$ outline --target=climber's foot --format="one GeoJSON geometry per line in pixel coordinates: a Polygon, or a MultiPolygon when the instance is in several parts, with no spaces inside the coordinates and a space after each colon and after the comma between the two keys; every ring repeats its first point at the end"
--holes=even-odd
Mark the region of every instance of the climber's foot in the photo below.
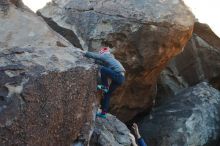
{"type": "Polygon", "coordinates": [[[108,88],[103,85],[97,85],[97,90],[101,90],[105,92],[106,94],[108,92],[108,88]]]}
{"type": "Polygon", "coordinates": [[[96,117],[99,117],[105,119],[107,118],[106,114],[100,113],[102,112],[97,112],[96,115],[96,117]]]}

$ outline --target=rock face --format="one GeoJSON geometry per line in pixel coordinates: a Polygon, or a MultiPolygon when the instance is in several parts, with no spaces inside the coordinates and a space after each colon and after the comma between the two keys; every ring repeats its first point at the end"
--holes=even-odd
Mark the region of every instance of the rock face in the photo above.
{"type": "Polygon", "coordinates": [[[129,133],[130,133],[129,129],[127,128],[125,124],[124,124],[116,118],[116,117],[109,114],[108,113],[107,118],[108,119],[96,118],[96,121],[94,131],[92,137],[91,136],[90,146],[131,146],[131,141],[129,137],[129,133]]]}
{"type": "Polygon", "coordinates": [[[220,115],[220,92],[217,90],[209,86],[207,83],[203,82],[193,87],[187,89],[179,93],[173,98],[169,100],[161,106],[155,108],[150,116],[144,118],[139,124],[139,128],[142,130],[141,133],[150,146],[169,146],[173,145],[178,146],[217,146],[217,141],[220,137],[219,131],[220,131],[219,121],[220,115]]]}
{"type": "Polygon", "coordinates": [[[126,82],[122,88],[118,90],[112,100],[111,111],[118,116],[121,120],[125,121],[129,120],[138,113],[151,107],[153,99],[156,94],[156,80],[159,74],[171,58],[181,52],[183,47],[190,37],[191,35],[194,22],[194,18],[182,1],[178,0],[165,1],[163,0],[140,0],[136,1],[132,0],[116,0],[112,1],[100,0],[54,0],[44,8],[38,12],[51,26],[54,29],[65,37],[72,35],[72,41],[74,45],[84,48],[84,49],[95,50],[101,46],[107,46],[112,47],[115,55],[122,63],[125,67],[127,71],[126,76],[126,82]],[[68,29],[68,33],[62,33],[62,31],[68,29]]]}
{"type": "Polygon", "coordinates": [[[94,121],[94,112],[96,105],[95,95],[96,79],[96,67],[90,63],[83,56],[80,50],[74,47],[62,37],[50,29],[42,19],[35,14],[5,0],[7,6],[0,3],[1,10],[0,17],[0,107],[0,145],[69,145],[75,142],[87,145],[93,129],[94,121]]]}
{"type": "Polygon", "coordinates": [[[186,82],[182,76],[180,76],[178,70],[172,60],[168,66],[162,71],[158,80],[157,89],[157,96],[155,101],[156,105],[160,105],[161,104],[170,98],[171,98],[176,94],[182,90],[188,87],[189,87],[188,83],[186,82]]]}
{"type": "Polygon", "coordinates": [[[157,96],[160,98],[165,96],[164,95],[170,96],[178,92],[182,89],[196,84],[202,81],[209,81],[215,88],[220,89],[220,56],[219,58],[220,52],[220,38],[217,37],[207,25],[199,23],[195,23],[193,36],[187,44],[183,52],[174,58],[166,68],[164,71],[162,71],[159,83],[159,88],[158,92],[161,93],[157,96]]]}

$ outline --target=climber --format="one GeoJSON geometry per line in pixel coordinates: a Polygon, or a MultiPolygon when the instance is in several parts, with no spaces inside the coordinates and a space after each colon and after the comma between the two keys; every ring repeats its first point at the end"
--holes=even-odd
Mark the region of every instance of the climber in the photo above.
{"type": "Polygon", "coordinates": [[[132,145],[135,146],[147,146],[147,145],[144,141],[139,132],[139,131],[138,127],[136,123],[133,123],[132,127],[133,131],[134,129],[135,137],[131,134],[129,134],[132,142],[132,145]],[[136,143],[135,136],[137,139],[137,141],[138,145],[136,143]]]}
{"type": "Polygon", "coordinates": [[[100,70],[99,69],[101,76],[101,84],[99,85],[97,85],[97,89],[102,90],[103,90],[104,94],[104,97],[101,105],[101,109],[102,111],[97,113],[96,116],[103,118],[106,118],[106,114],[108,111],[110,102],[110,98],[112,94],[125,80],[125,70],[121,63],[116,59],[114,57],[110,52],[110,48],[109,47],[105,47],[100,49],[99,53],[86,52],[85,55],[86,57],[95,59],[97,63],[101,65],[100,70]],[[109,86],[108,79],[111,79],[111,82],[109,86]]]}

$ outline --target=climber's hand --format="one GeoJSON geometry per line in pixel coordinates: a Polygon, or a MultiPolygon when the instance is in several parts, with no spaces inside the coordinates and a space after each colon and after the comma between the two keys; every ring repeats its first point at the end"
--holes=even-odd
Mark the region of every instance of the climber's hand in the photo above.
{"type": "Polygon", "coordinates": [[[84,55],[87,51],[85,50],[81,50],[81,51],[84,55]]]}
{"type": "Polygon", "coordinates": [[[133,123],[132,127],[135,133],[135,135],[138,139],[141,138],[138,127],[136,123],[133,123]]]}
{"type": "Polygon", "coordinates": [[[133,135],[130,133],[129,132],[129,136],[131,140],[132,144],[132,146],[137,146],[134,135],[133,135]]]}
{"type": "Polygon", "coordinates": [[[86,57],[86,52],[88,51],[84,50],[80,50],[80,51],[82,54],[82,55],[86,57]]]}

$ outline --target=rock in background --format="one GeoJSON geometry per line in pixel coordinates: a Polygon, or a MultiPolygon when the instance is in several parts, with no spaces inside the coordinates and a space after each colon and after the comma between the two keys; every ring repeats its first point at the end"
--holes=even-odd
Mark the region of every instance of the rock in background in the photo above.
{"type": "Polygon", "coordinates": [[[144,118],[139,122],[139,128],[141,129],[141,133],[144,138],[150,146],[213,146],[217,146],[217,143],[220,137],[220,124],[219,126],[220,118],[220,92],[207,84],[208,83],[203,82],[193,87],[186,89],[175,96],[159,107],[157,107],[152,111],[151,115],[144,118]]]}
{"type": "Polygon", "coordinates": [[[193,36],[187,44],[183,52],[174,58],[166,68],[166,69],[162,71],[158,85],[158,97],[157,102],[161,102],[168,99],[164,97],[172,96],[188,86],[192,86],[200,82],[205,81],[210,82],[215,88],[220,90],[220,38],[218,38],[206,24],[197,23],[195,23],[193,36]]]}
{"type": "Polygon", "coordinates": [[[115,95],[112,99],[111,112],[119,117],[122,121],[127,121],[134,117],[138,113],[152,107],[154,97],[156,96],[156,82],[158,75],[172,57],[180,53],[191,35],[194,22],[194,18],[192,14],[181,0],[172,0],[168,1],[160,0],[140,0],[136,1],[132,0],[117,0],[113,1],[99,0],[54,0],[38,12],[47,22],[50,26],[65,37],[76,46],[91,50],[96,50],[101,46],[106,45],[113,48],[113,51],[116,57],[120,60],[127,70],[126,77],[126,83],[115,95]]]}
{"type": "Polygon", "coordinates": [[[10,2],[5,0],[0,3],[0,57],[0,145],[69,145],[76,141],[86,145],[92,133],[94,124],[94,114],[96,106],[95,94],[96,84],[96,67],[90,63],[83,56],[80,50],[74,47],[61,36],[51,30],[43,20],[35,14],[20,5],[21,1],[12,1],[10,2]]]}
{"type": "Polygon", "coordinates": [[[130,133],[129,129],[127,128],[125,124],[124,124],[116,118],[116,117],[109,114],[107,114],[107,119],[103,119],[98,117],[96,120],[94,131],[92,137],[91,136],[90,146],[131,146],[131,141],[129,137],[129,133],[130,133]]]}

